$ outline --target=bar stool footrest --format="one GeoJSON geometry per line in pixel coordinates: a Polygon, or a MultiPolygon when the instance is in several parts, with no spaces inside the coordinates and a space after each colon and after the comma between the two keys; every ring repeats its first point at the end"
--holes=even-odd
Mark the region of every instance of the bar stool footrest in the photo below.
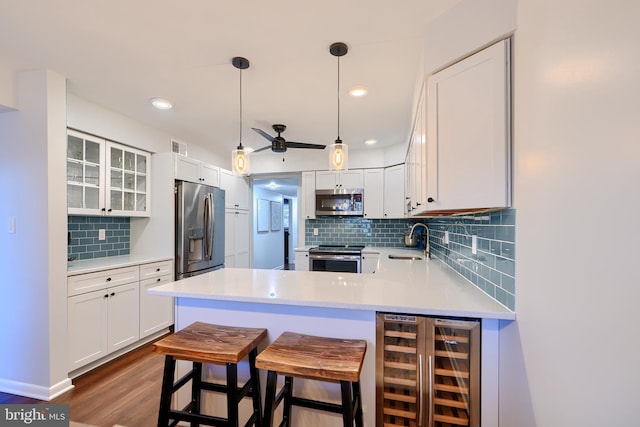
{"type": "Polygon", "coordinates": [[[343,411],[342,405],[333,403],[304,398],[300,397],[292,396],[290,399],[292,405],[301,407],[305,407],[311,409],[316,409],[336,413],[342,413],[343,411]]]}

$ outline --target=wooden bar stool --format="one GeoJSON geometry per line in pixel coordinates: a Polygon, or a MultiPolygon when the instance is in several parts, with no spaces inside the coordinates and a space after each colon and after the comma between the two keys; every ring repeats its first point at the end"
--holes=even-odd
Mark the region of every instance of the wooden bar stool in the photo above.
{"type": "Polygon", "coordinates": [[[363,417],[359,378],[366,350],[366,341],[362,340],[319,337],[290,332],[284,332],[280,337],[259,354],[256,360],[256,368],[268,371],[265,397],[264,426],[273,427],[274,410],[284,400],[282,427],[291,425],[291,406],[298,406],[330,412],[342,414],[344,427],[353,427],[354,420],[357,427],[363,427],[363,417]],[[342,404],[337,404],[293,396],[293,377],[341,384],[342,404]],[[280,392],[276,393],[277,374],[285,376],[285,382],[280,392]]]}
{"type": "Polygon", "coordinates": [[[259,376],[255,364],[258,344],[267,337],[267,330],[225,326],[197,322],[153,344],[153,351],[165,355],[165,363],[157,427],[173,426],[182,421],[190,422],[192,427],[199,425],[239,427],[238,403],[245,397],[253,397],[253,412],[245,426],[255,425],[261,427],[262,418],[259,376]],[[209,391],[227,394],[227,418],[201,414],[201,391],[209,391]],[[202,381],[202,363],[226,366],[226,385],[202,381]],[[171,410],[171,396],[190,380],[192,381],[191,401],[181,410],[171,410]],[[244,385],[238,387],[237,364],[248,355],[250,378],[244,385]],[[193,362],[192,370],[174,383],[176,360],[183,360],[193,362]]]}

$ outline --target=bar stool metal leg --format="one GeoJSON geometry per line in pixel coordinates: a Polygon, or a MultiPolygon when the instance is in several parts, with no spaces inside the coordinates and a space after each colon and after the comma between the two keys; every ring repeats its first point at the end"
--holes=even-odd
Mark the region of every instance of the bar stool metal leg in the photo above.
{"type": "Polygon", "coordinates": [[[249,361],[250,375],[252,382],[251,388],[252,388],[251,392],[253,401],[253,407],[255,419],[255,427],[262,427],[263,423],[262,418],[263,417],[262,410],[262,404],[260,396],[260,385],[259,372],[255,365],[255,360],[258,352],[257,348],[252,350],[249,354],[249,361]]]}
{"type": "Polygon", "coordinates": [[[364,427],[363,422],[362,398],[360,387],[360,382],[352,382],[353,393],[353,397],[356,403],[355,415],[355,419],[356,427],[364,427]]]}
{"type": "Polygon", "coordinates": [[[284,401],[283,406],[283,422],[281,425],[285,427],[291,427],[291,415],[293,391],[293,377],[287,376],[285,378],[285,383],[283,391],[283,397],[284,401]]]}
{"type": "Polygon", "coordinates": [[[159,408],[158,427],[167,427],[169,419],[168,415],[170,409],[175,367],[175,359],[171,356],[166,356],[162,383],[161,398],[159,408]]]}
{"type": "Polygon", "coordinates": [[[265,407],[264,411],[263,422],[264,426],[268,427],[272,427],[273,423],[274,415],[276,404],[276,388],[277,376],[276,372],[272,371],[268,371],[267,375],[267,379],[265,395],[265,407]]]}
{"type": "MultiPolygon", "coordinates": [[[[200,414],[201,404],[202,375],[202,364],[197,362],[193,362],[192,371],[192,377],[191,379],[193,383],[191,393],[191,411],[195,414],[200,414]]],[[[191,427],[198,427],[201,425],[193,420],[190,424],[191,427]]]]}
{"type": "Polygon", "coordinates": [[[351,383],[347,381],[341,381],[340,383],[341,389],[342,405],[343,427],[353,427],[353,407],[352,392],[351,383]]]}

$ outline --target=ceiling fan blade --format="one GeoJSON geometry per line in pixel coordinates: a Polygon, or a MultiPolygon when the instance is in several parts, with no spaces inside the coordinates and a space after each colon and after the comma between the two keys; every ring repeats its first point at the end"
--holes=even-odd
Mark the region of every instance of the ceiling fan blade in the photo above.
{"type": "Polygon", "coordinates": [[[287,141],[286,143],[286,147],[289,148],[295,148],[314,149],[322,149],[326,148],[326,145],[305,143],[287,141]]]}
{"type": "Polygon", "coordinates": [[[252,128],[253,130],[261,135],[268,140],[272,142],[275,138],[263,131],[263,130],[255,128],[252,128]]]}
{"type": "Polygon", "coordinates": [[[270,149],[273,147],[270,145],[263,147],[252,151],[252,153],[260,152],[268,149],[270,149]]]}

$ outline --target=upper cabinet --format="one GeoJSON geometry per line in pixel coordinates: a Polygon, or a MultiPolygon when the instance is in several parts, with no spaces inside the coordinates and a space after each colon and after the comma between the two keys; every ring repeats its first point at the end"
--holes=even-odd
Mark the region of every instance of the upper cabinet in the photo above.
{"type": "Polygon", "coordinates": [[[315,200],[316,178],[316,173],[312,171],[302,172],[302,177],[301,188],[302,200],[300,204],[301,210],[301,219],[315,219],[315,200]]]}
{"type": "Polygon", "coordinates": [[[68,130],[67,153],[67,196],[68,214],[73,215],[150,216],[150,153],[72,130],[68,130]]]}
{"type": "Polygon", "coordinates": [[[198,183],[219,187],[220,185],[220,169],[215,166],[207,164],[197,160],[180,155],[175,154],[174,157],[175,162],[174,166],[175,170],[175,179],[180,180],[198,183]]]}
{"type": "Polygon", "coordinates": [[[246,178],[239,176],[228,170],[220,169],[220,188],[225,190],[225,208],[248,210],[250,205],[250,191],[249,184],[246,178]]]}
{"type": "Polygon", "coordinates": [[[426,212],[509,207],[511,203],[510,134],[510,83],[509,40],[503,40],[431,76],[427,79],[427,147],[426,212]]]}
{"type": "Polygon", "coordinates": [[[384,217],[384,169],[380,168],[376,169],[364,169],[364,179],[363,212],[363,216],[368,219],[378,219],[384,217]]]}
{"type": "Polygon", "coordinates": [[[316,189],[330,190],[333,189],[346,189],[363,188],[364,183],[363,174],[363,170],[359,169],[357,170],[335,171],[316,171],[316,189]]]}
{"type": "MultiPolygon", "coordinates": [[[[383,218],[391,219],[394,218],[405,218],[405,165],[404,164],[388,167],[384,169],[384,179],[383,202],[384,211],[383,218]]],[[[365,207],[367,202],[366,192],[365,194],[365,207]]]]}
{"type": "Polygon", "coordinates": [[[419,214],[425,210],[426,200],[426,180],[427,176],[426,153],[425,141],[426,141],[425,111],[424,106],[425,102],[424,97],[424,90],[420,95],[413,128],[406,160],[406,196],[403,205],[407,217],[409,217],[419,214]]]}

